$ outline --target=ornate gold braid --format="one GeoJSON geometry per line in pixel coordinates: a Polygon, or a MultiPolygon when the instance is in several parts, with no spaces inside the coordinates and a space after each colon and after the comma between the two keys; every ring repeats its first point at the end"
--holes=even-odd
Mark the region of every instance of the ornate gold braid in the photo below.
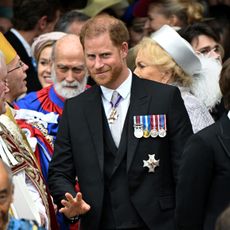
{"type": "MultiPolygon", "coordinates": [[[[41,197],[44,205],[47,213],[48,219],[50,219],[50,214],[51,213],[47,212],[49,210],[49,206],[47,198],[48,195],[46,191],[46,186],[43,180],[43,178],[40,170],[38,167],[36,162],[31,155],[22,144],[19,143],[17,139],[16,140],[2,123],[0,123],[1,132],[1,136],[3,139],[9,150],[15,158],[19,163],[19,165],[25,165],[24,168],[26,174],[37,189],[38,190],[41,197]]],[[[15,167],[12,167],[16,169],[13,170],[17,170],[15,167]]]]}
{"type": "Polygon", "coordinates": [[[44,125],[37,122],[31,122],[30,124],[39,130],[43,135],[49,143],[50,144],[53,149],[54,147],[53,138],[54,137],[48,134],[48,130],[44,127],[44,125]]]}

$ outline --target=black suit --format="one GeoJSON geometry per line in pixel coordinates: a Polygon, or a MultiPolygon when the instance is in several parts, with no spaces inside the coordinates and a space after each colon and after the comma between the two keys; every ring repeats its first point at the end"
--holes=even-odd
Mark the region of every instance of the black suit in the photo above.
{"type": "Polygon", "coordinates": [[[186,146],[182,161],[182,166],[179,175],[179,180],[177,192],[177,209],[176,209],[178,229],[185,230],[213,230],[214,228],[217,217],[230,203],[230,120],[225,114],[221,119],[214,124],[206,128],[190,138],[186,146]]]}
{"type": "Polygon", "coordinates": [[[66,101],[55,145],[55,151],[49,169],[49,185],[55,202],[59,203],[64,197],[65,192],[69,192],[75,196],[74,186],[76,174],[77,175],[84,200],[91,205],[91,210],[86,214],[82,216],[81,223],[81,229],[88,230],[96,230],[103,221],[101,218],[103,205],[107,196],[108,195],[104,194],[106,177],[114,178],[111,186],[116,183],[120,170],[124,170],[125,175],[121,183],[125,188],[119,188],[126,193],[119,196],[128,195],[129,203],[133,208],[134,213],[133,216],[137,215],[147,228],[153,230],[174,230],[175,186],[177,179],[177,172],[183,147],[186,140],[192,133],[191,124],[178,89],[175,87],[133,77],[131,92],[130,104],[122,136],[121,142],[113,165],[111,165],[112,170],[108,170],[107,159],[108,145],[112,149],[105,131],[105,122],[100,87],[96,85],[75,98],[70,99],[66,101]],[[135,138],[133,124],[133,116],[140,115],[148,115],[150,114],[166,114],[167,120],[167,135],[163,138],[135,138]],[[160,166],[156,168],[155,173],[149,173],[147,168],[143,168],[143,160],[148,160],[148,154],[156,154],[156,159],[160,159],[160,166]],[[126,135],[126,141],[122,138],[126,135]]]}
{"type": "Polygon", "coordinates": [[[28,65],[28,68],[26,72],[27,76],[26,81],[27,79],[27,93],[33,91],[37,91],[41,89],[42,88],[40,83],[38,79],[37,72],[36,68],[34,67],[32,59],[28,54],[26,50],[21,42],[17,37],[15,34],[10,31],[8,31],[5,35],[6,39],[8,40],[15,50],[22,61],[27,65],[28,65]]]}

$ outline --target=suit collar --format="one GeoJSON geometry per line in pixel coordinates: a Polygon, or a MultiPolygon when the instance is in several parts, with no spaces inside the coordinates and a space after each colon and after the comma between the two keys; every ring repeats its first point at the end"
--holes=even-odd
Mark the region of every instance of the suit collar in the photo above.
{"type": "MultiPolygon", "coordinates": [[[[131,89],[132,80],[132,76],[131,71],[128,77],[116,90],[122,97],[123,99],[128,97],[130,93],[131,89]]],[[[103,96],[106,100],[110,102],[112,97],[112,95],[114,91],[113,89],[110,89],[103,86],[100,86],[100,87],[102,91],[103,96]]]]}
{"type": "Polygon", "coordinates": [[[103,174],[104,162],[104,157],[103,128],[103,114],[101,98],[101,90],[99,86],[96,85],[87,90],[91,91],[90,92],[85,103],[85,116],[88,122],[88,126],[90,131],[93,143],[95,147],[96,154],[97,154],[101,171],[103,174]]]}
{"type": "Polygon", "coordinates": [[[230,120],[226,114],[222,116],[219,121],[220,135],[225,138],[230,138],[230,120]]]}

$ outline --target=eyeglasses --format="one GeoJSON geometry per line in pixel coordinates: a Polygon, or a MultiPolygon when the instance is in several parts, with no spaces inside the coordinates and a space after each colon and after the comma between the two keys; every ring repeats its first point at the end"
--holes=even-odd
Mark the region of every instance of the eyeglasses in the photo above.
{"type": "Polygon", "coordinates": [[[216,45],[216,46],[212,48],[210,47],[205,47],[201,49],[196,51],[198,54],[209,55],[213,52],[215,52],[217,54],[222,55],[222,47],[220,45],[216,45]]]}
{"type": "Polygon", "coordinates": [[[9,73],[22,67],[23,67],[24,63],[20,60],[19,61],[17,67],[14,68],[8,71],[7,73],[9,73]]]}

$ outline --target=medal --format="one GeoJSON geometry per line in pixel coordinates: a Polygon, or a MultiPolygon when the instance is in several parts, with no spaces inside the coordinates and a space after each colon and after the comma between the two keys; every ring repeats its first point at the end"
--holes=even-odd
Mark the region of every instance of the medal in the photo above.
{"type": "Polygon", "coordinates": [[[143,132],[143,137],[146,138],[150,137],[150,133],[149,130],[145,129],[143,132]]]}
{"type": "Polygon", "coordinates": [[[158,165],[159,167],[160,160],[156,160],[155,158],[155,154],[148,154],[149,158],[148,160],[143,160],[143,167],[147,167],[148,169],[149,174],[150,172],[154,173],[155,171],[155,169],[158,165]]]}
{"type": "Polygon", "coordinates": [[[122,96],[116,91],[114,91],[110,102],[111,106],[111,111],[109,117],[106,119],[108,119],[108,123],[111,124],[113,124],[116,119],[117,121],[119,114],[118,116],[117,107],[118,106],[122,98],[122,96]]]}
{"type": "Polygon", "coordinates": [[[167,132],[166,131],[166,115],[165,114],[161,114],[160,117],[160,124],[159,133],[159,137],[163,138],[164,137],[165,137],[167,132]]]}
{"type": "Polygon", "coordinates": [[[159,125],[158,118],[157,120],[158,115],[151,115],[150,120],[151,125],[151,129],[150,133],[151,137],[156,138],[158,135],[158,123],[159,125]]]}
{"type": "Polygon", "coordinates": [[[109,116],[108,121],[110,124],[113,124],[116,119],[117,121],[118,115],[116,108],[112,108],[112,110],[109,116]]]}
{"type": "Polygon", "coordinates": [[[135,116],[133,117],[134,121],[134,135],[136,138],[140,138],[143,137],[143,124],[141,122],[141,117],[139,116],[135,116]]]}
{"type": "Polygon", "coordinates": [[[136,138],[140,138],[143,137],[143,130],[142,126],[138,127],[135,127],[134,130],[134,135],[136,138]]]}
{"type": "Polygon", "coordinates": [[[150,137],[150,116],[146,115],[144,115],[143,117],[142,115],[143,125],[143,129],[144,129],[143,133],[143,137],[146,138],[150,137]]]}
{"type": "Polygon", "coordinates": [[[166,136],[166,132],[162,127],[159,131],[159,137],[160,137],[162,138],[166,136]]]}
{"type": "Polygon", "coordinates": [[[150,133],[151,137],[156,138],[158,136],[158,132],[155,128],[151,130],[150,133]]]}

